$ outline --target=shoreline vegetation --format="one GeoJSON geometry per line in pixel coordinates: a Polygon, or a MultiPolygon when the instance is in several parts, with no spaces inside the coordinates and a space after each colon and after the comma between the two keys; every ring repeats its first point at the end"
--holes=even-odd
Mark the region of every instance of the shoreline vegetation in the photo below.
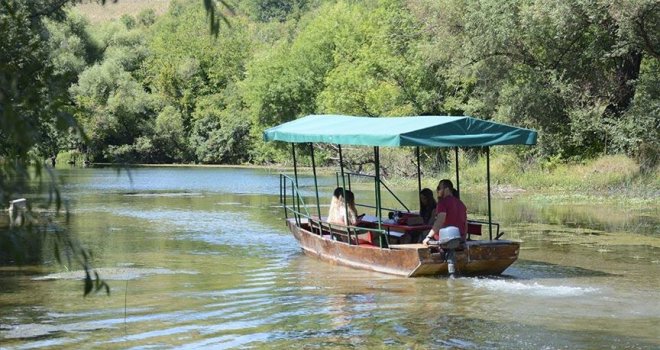
{"type": "MultiPolygon", "coordinates": [[[[397,27],[393,33],[405,32],[414,41],[404,46],[396,46],[396,40],[386,43],[404,51],[402,55],[416,50],[419,44],[427,51],[454,44],[455,31],[442,31],[455,20],[462,19],[461,27],[471,24],[481,28],[478,32],[462,31],[460,35],[466,35],[477,43],[497,44],[501,34],[496,37],[487,37],[492,31],[506,33],[504,44],[514,39],[524,44],[526,39],[515,36],[520,31],[536,39],[526,44],[533,48],[539,45],[548,56],[540,55],[517,62],[515,52],[496,62],[487,53],[498,47],[478,46],[456,55],[423,55],[428,60],[471,67],[474,71],[463,69],[442,71],[435,74],[444,78],[443,83],[428,90],[437,93],[443,84],[450,84],[452,91],[473,91],[467,95],[445,93],[448,97],[444,104],[417,112],[458,111],[501,119],[498,111],[511,111],[515,114],[545,116],[539,119],[516,116],[525,125],[540,130],[539,150],[533,160],[515,153],[497,152],[491,157],[492,189],[493,196],[510,197],[527,196],[564,203],[591,202],[595,199],[611,202],[620,201],[626,204],[641,203],[657,206],[660,195],[660,171],[657,144],[652,129],[644,126],[645,117],[653,114],[658,99],[651,97],[657,93],[655,75],[658,68],[658,60],[647,54],[649,47],[642,46],[613,44],[624,40],[633,34],[624,32],[620,37],[610,37],[602,33],[598,23],[581,23],[582,16],[576,20],[614,47],[631,47],[635,50],[610,55],[608,45],[597,49],[588,44],[594,38],[586,38],[584,42],[578,40],[585,31],[581,29],[572,34],[574,38],[567,43],[557,40],[546,41],[548,29],[557,28],[573,30],[569,23],[562,22],[561,17],[572,18],[574,11],[595,11],[589,8],[572,7],[571,13],[555,16],[542,5],[534,9],[543,21],[537,21],[521,12],[518,20],[528,24],[529,28],[498,28],[493,18],[506,17],[509,11],[496,6],[497,14],[489,13],[487,1],[478,11],[469,6],[463,8],[458,1],[434,4],[421,1],[413,1],[401,6],[377,7],[378,18],[388,18],[397,23],[407,23],[403,28],[397,27]],[[607,57],[616,64],[616,56],[631,55],[636,58],[639,76],[635,80],[634,99],[615,100],[615,104],[609,105],[585,92],[589,86],[596,91],[624,91],[610,86],[614,80],[603,79],[614,72],[610,66],[598,64],[592,57],[607,57]],[[481,63],[491,66],[502,66],[518,82],[513,86],[497,84],[481,86],[471,74],[478,71],[481,76],[500,77],[499,73],[480,70],[481,63]],[[546,61],[562,67],[561,76],[568,75],[566,80],[549,79],[538,73],[546,61]],[[582,45],[589,58],[584,60],[578,49],[575,56],[567,56],[563,50],[553,51],[555,47],[561,48],[565,45],[582,45]],[[633,144],[627,144],[626,133],[631,133],[637,141],[633,144]],[[636,126],[623,123],[618,130],[615,125],[625,119],[630,119],[636,126]],[[473,55],[468,65],[460,60],[461,55],[473,55]],[[525,69],[531,62],[537,62],[539,68],[531,64],[532,74],[525,69]],[[436,23],[434,18],[444,19],[448,24],[441,22],[436,23]],[[556,26],[546,28],[544,20],[556,26]],[[599,151],[619,155],[598,155],[599,151]],[[580,72],[593,72],[601,74],[584,75],[580,72]],[[419,24],[430,21],[431,27],[419,24]],[[582,62],[585,66],[575,66],[575,62],[582,62]],[[549,91],[562,91],[558,95],[549,91]],[[541,86],[553,86],[546,90],[541,86]],[[568,101],[578,101],[575,105],[568,101]]],[[[312,111],[297,107],[310,105],[331,110],[351,111],[351,106],[360,105],[377,114],[404,114],[414,112],[390,84],[389,80],[379,76],[380,85],[363,87],[361,82],[370,77],[357,74],[357,81],[336,74],[340,71],[354,72],[342,66],[329,69],[325,62],[311,71],[326,72],[311,81],[318,82],[310,86],[326,86],[325,91],[305,92],[271,89],[283,84],[289,86],[308,86],[297,81],[296,75],[290,75],[290,65],[308,67],[308,64],[297,61],[295,46],[305,46],[304,62],[322,60],[328,52],[305,41],[308,36],[324,43],[336,34],[327,33],[322,25],[310,25],[316,22],[323,24],[325,19],[316,16],[320,9],[333,14],[335,23],[353,23],[345,16],[362,13],[362,6],[350,6],[344,3],[330,4],[303,5],[297,11],[287,12],[286,2],[280,2],[281,6],[270,4],[255,7],[255,2],[248,1],[237,6],[229,18],[235,25],[222,28],[222,37],[251,37],[256,33],[263,33],[253,38],[270,38],[264,41],[258,39],[242,43],[241,47],[253,47],[244,55],[234,57],[252,77],[268,72],[276,72],[279,80],[275,85],[270,80],[253,82],[249,79],[233,84],[223,91],[235,92],[235,87],[248,87],[245,102],[252,102],[251,111],[259,110],[257,118],[249,118],[239,110],[231,110],[232,103],[223,102],[231,113],[252,121],[251,131],[243,130],[233,135],[258,136],[259,127],[269,126],[284,115],[288,116],[312,111]],[[296,27],[297,33],[291,46],[278,46],[277,37],[296,27]],[[343,93],[347,86],[341,85],[341,94],[331,89],[336,80],[349,82],[347,95],[343,93]],[[265,59],[252,60],[248,57],[259,58],[261,50],[275,52],[279,54],[265,54],[265,59]],[[297,100],[289,95],[311,96],[312,100],[297,100]],[[259,93],[278,96],[278,101],[271,101],[259,93]],[[359,100],[363,93],[371,97],[359,100]],[[373,96],[384,96],[382,101],[373,96]],[[270,121],[261,126],[263,119],[270,121]],[[275,65],[264,64],[272,60],[275,65]],[[315,60],[306,59],[311,54],[315,60]],[[336,101],[347,101],[343,105],[336,101]]],[[[121,23],[127,24],[129,33],[139,33],[148,39],[146,46],[152,51],[161,48],[162,42],[178,38],[177,33],[206,28],[206,23],[200,23],[200,9],[198,5],[184,6],[185,1],[156,0],[121,1],[103,6],[96,4],[76,4],[75,9],[93,24],[100,27],[90,31],[103,33],[102,26],[117,26],[121,23]],[[154,12],[148,22],[155,25],[140,25],[145,19],[137,13],[150,9],[154,12]]],[[[154,161],[160,164],[130,164],[129,167],[203,167],[268,169],[275,171],[293,171],[286,153],[255,142],[252,154],[239,154],[244,147],[225,147],[225,162],[242,164],[202,164],[198,161],[188,163],[182,158],[170,157],[173,163],[163,164],[163,159],[154,161]],[[246,164],[246,157],[252,161],[274,163],[264,165],[246,164]]],[[[166,107],[155,120],[163,126],[160,130],[180,144],[172,149],[170,143],[155,139],[115,148],[114,153],[128,156],[132,163],[140,162],[140,152],[152,156],[151,147],[157,146],[166,154],[176,154],[186,137],[171,132],[181,125],[170,121],[180,118],[189,123],[181,111],[168,114],[166,107]]],[[[485,158],[460,158],[461,185],[470,191],[485,191],[485,158]]],[[[395,168],[405,168],[409,160],[404,153],[389,159],[390,176],[386,176],[387,182],[398,188],[416,187],[417,183],[415,177],[395,168]]],[[[435,165],[433,169],[423,168],[424,186],[432,186],[441,178],[455,178],[452,156],[443,166],[435,165]]],[[[192,121],[203,120],[207,115],[216,114],[221,122],[218,126],[225,133],[236,125],[224,120],[225,114],[200,108],[209,105],[200,97],[192,121]]],[[[643,17],[650,2],[640,2],[634,6],[623,10],[635,18],[653,21],[652,17],[643,17]]],[[[70,160],[82,160],[82,154],[69,150],[58,156],[58,167],[70,160]]],[[[356,30],[367,38],[379,31],[362,27],[368,16],[362,19],[356,30]]],[[[404,66],[390,66],[401,81],[407,71],[404,67],[411,65],[409,57],[404,66]]],[[[190,56],[190,52],[169,48],[158,51],[168,57],[174,52],[183,57],[190,56]]],[[[327,175],[335,173],[339,166],[317,167],[317,173],[327,175]]],[[[189,70],[190,62],[170,60],[168,64],[189,70]]],[[[364,56],[351,56],[351,65],[355,66],[368,61],[364,56]]],[[[627,17],[613,16],[613,20],[625,31],[627,17]]],[[[170,83],[188,93],[200,88],[170,83]]],[[[383,53],[377,60],[396,62],[397,58],[383,53]]],[[[423,92],[413,99],[416,105],[425,100],[423,92]]],[[[377,21],[381,30],[387,33],[388,24],[377,21]]],[[[421,64],[421,71],[432,71],[431,67],[421,64]]],[[[311,173],[311,168],[303,167],[300,171],[305,174],[311,173]]],[[[225,47],[227,39],[222,39],[215,44],[225,47]]],[[[209,47],[197,45],[192,47],[209,51],[209,47]]],[[[118,165],[111,163],[93,163],[101,166],[118,165]]],[[[359,48],[351,46],[350,50],[359,52],[359,48]]],[[[364,173],[373,173],[367,166],[364,173]]],[[[595,97],[608,94],[596,92],[595,97]]],[[[328,164],[330,154],[324,154],[328,164]]],[[[398,37],[389,32],[388,37],[398,37]]],[[[421,80],[417,75],[412,81],[421,80]]],[[[524,58],[529,52],[521,52],[524,58]]],[[[234,77],[244,77],[237,73],[234,77]]]]}
{"type": "MultiPolygon", "coordinates": [[[[491,192],[494,197],[504,198],[527,197],[531,199],[574,204],[599,200],[609,202],[619,202],[625,205],[632,205],[636,207],[657,206],[660,195],[660,171],[656,170],[644,175],[634,160],[624,156],[604,156],[588,161],[577,163],[563,163],[551,165],[537,165],[523,169],[522,164],[511,165],[507,156],[501,155],[491,158],[491,192]]],[[[267,165],[241,164],[132,164],[95,163],[91,166],[162,167],[236,168],[261,169],[277,172],[293,172],[292,164],[271,164],[267,165]]],[[[459,160],[461,186],[471,192],[485,192],[485,159],[469,162],[459,160]]],[[[425,171],[423,177],[423,187],[433,186],[442,178],[455,179],[454,164],[447,164],[446,170],[433,172],[425,171]]],[[[397,176],[386,177],[387,183],[398,189],[417,187],[417,178],[397,176]]],[[[338,167],[323,166],[316,169],[318,174],[328,176],[338,171],[338,167]]],[[[308,175],[312,173],[311,166],[299,167],[299,174],[308,175]]],[[[365,171],[368,175],[373,172],[365,171]]]]}
{"type": "Polygon", "coordinates": [[[369,1],[365,2],[325,1],[238,2],[222,14],[225,21],[212,38],[209,28],[209,13],[195,0],[122,0],[104,5],[72,3],[64,23],[52,23],[48,29],[55,34],[49,43],[55,66],[67,74],[68,97],[75,105],[73,117],[88,138],[85,143],[62,138],[43,154],[50,157],[66,152],[90,162],[163,163],[287,163],[289,156],[283,149],[261,141],[262,130],[308,114],[365,115],[375,117],[418,115],[466,115],[538,130],[538,148],[518,157],[546,163],[587,161],[601,154],[622,154],[637,160],[648,173],[658,164],[657,109],[658,64],[654,43],[643,45],[651,31],[632,31],[633,24],[644,21],[645,28],[656,28],[655,3],[649,0],[623,5],[609,1],[600,8],[564,0],[557,4],[514,2],[503,8],[497,0],[474,3],[458,1],[369,1]],[[57,50],[67,41],[80,42],[75,60],[57,50]]]}

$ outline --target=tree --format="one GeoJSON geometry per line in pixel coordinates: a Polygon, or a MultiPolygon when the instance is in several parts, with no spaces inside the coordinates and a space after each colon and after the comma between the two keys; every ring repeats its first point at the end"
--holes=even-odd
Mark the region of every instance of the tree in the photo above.
{"type": "Polygon", "coordinates": [[[156,155],[156,158],[171,162],[181,162],[190,158],[187,154],[188,150],[186,142],[186,134],[184,128],[184,121],[181,112],[174,106],[168,105],[160,111],[156,119],[156,123],[155,127],[153,140],[156,148],[160,154],[156,155]]]}
{"type": "Polygon", "coordinates": [[[402,1],[393,0],[380,2],[376,5],[350,6],[348,10],[340,11],[335,18],[341,29],[333,31],[335,43],[334,49],[335,67],[328,72],[325,81],[325,87],[316,100],[321,111],[375,116],[390,115],[443,114],[447,113],[443,107],[444,101],[450,95],[438,66],[428,64],[424,59],[423,44],[428,38],[423,36],[420,23],[410,13],[402,1]]]}
{"type": "MultiPolygon", "coordinates": [[[[145,59],[149,56],[146,40],[141,28],[130,29],[122,22],[109,24],[99,32],[100,44],[104,48],[102,61],[90,66],[80,73],[78,82],[71,87],[70,91],[78,109],[76,116],[82,125],[89,138],[88,147],[88,157],[95,161],[113,160],[126,161],[137,161],[148,158],[148,154],[143,157],[136,151],[138,137],[152,134],[157,105],[152,95],[147,92],[139,80],[139,70],[145,59]]],[[[144,146],[144,139],[139,143],[144,146]]]]}
{"type": "Polygon", "coordinates": [[[209,95],[198,99],[193,117],[193,124],[190,139],[190,143],[194,150],[197,161],[204,163],[239,163],[247,159],[247,150],[244,146],[245,142],[244,138],[248,135],[250,124],[245,122],[245,118],[241,118],[242,111],[231,105],[232,101],[226,99],[238,96],[234,95],[224,96],[218,95],[209,95]]]}
{"type": "MultiPolygon", "coordinates": [[[[63,19],[62,3],[15,1],[2,0],[0,4],[0,30],[4,38],[0,43],[0,137],[0,201],[4,204],[17,196],[27,192],[27,187],[33,179],[41,180],[44,169],[42,161],[32,150],[47,143],[51,131],[66,133],[72,130],[76,132],[81,131],[71,113],[72,109],[68,99],[66,85],[69,81],[53,62],[49,49],[47,31],[44,19],[63,19]]],[[[47,239],[53,239],[55,246],[55,256],[59,260],[63,257],[76,260],[85,271],[84,295],[90,293],[93,289],[110,291],[108,287],[92,269],[89,252],[51,218],[35,215],[29,210],[24,225],[10,227],[2,237],[3,241],[11,242],[9,247],[3,247],[14,253],[14,259],[19,262],[28,250],[27,242],[21,239],[27,232],[35,232],[47,239]],[[95,277],[96,283],[93,282],[92,273],[95,277]]],[[[56,212],[60,210],[62,203],[53,175],[48,171],[50,178],[48,190],[49,196],[47,201],[39,204],[45,207],[55,206],[56,212]]]]}
{"type": "Polygon", "coordinates": [[[435,34],[433,42],[436,50],[431,57],[440,62],[449,62],[451,70],[459,72],[469,90],[462,107],[467,113],[535,128],[540,131],[540,152],[545,156],[559,155],[565,158],[589,157],[601,153],[624,151],[631,155],[635,147],[627,141],[635,138],[625,126],[630,123],[628,113],[634,100],[643,62],[647,60],[657,60],[658,28],[660,22],[657,2],[644,0],[624,1],[510,1],[505,3],[486,0],[473,2],[451,1],[433,2],[423,0],[411,2],[416,14],[428,19],[425,31],[435,34]],[[446,48],[459,51],[457,55],[449,55],[446,48]],[[425,17],[430,10],[442,15],[425,17]]]}
{"type": "Polygon", "coordinates": [[[299,15],[307,9],[309,5],[309,0],[250,0],[248,1],[243,1],[238,3],[239,9],[245,11],[249,17],[257,21],[263,22],[276,21],[284,22],[290,15],[299,15]]]}
{"type": "MultiPolygon", "coordinates": [[[[243,131],[249,129],[250,121],[246,118],[241,118],[243,103],[234,85],[244,77],[245,63],[251,52],[251,44],[245,23],[237,17],[217,39],[198,35],[205,27],[204,11],[194,4],[175,3],[170,9],[169,13],[160,19],[153,27],[153,35],[149,43],[151,54],[144,65],[144,82],[147,87],[158,100],[175,109],[182,126],[181,141],[176,146],[171,143],[166,144],[177,149],[172,151],[182,156],[184,161],[191,161],[213,163],[245,160],[245,151],[249,148],[247,134],[243,131]]],[[[155,143],[161,145],[164,140],[156,136],[155,143]]]]}

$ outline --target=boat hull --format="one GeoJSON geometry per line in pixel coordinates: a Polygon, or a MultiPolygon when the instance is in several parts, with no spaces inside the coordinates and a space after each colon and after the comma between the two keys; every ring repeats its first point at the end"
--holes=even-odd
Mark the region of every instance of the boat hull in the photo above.
{"type": "MultiPolygon", "coordinates": [[[[353,245],[311,232],[308,225],[303,221],[299,226],[294,219],[287,219],[287,225],[306,255],[312,256],[331,263],[361,269],[408,277],[448,275],[448,266],[441,254],[422,244],[410,244],[392,245],[387,249],[364,245],[353,245]]],[[[520,242],[505,240],[480,240],[467,242],[465,249],[456,252],[456,271],[463,276],[488,275],[499,275],[517,259],[519,252],[520,242]]]]}

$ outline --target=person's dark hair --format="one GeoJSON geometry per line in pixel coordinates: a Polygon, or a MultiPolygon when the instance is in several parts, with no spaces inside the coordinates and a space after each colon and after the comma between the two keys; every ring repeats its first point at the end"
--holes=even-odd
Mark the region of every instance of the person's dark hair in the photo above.
{"type": "Polygon", "coordinates": [[[354,205],[355,201],[355,197],[353,192],[349,190],[347,190],[345,191],[346,195],[345,202],[354,205]]]}
{"type": "Polygon", "coordinates": [[[343,189],[342,187],[338,187],[334,190],[333,195],[334,197],[339,198],[343,195],[343,189]]]}
{"type": "Polygon", "coordinates": [[[459,197],[459,193],[453,186],[453,184],[451,180],[447,179],[444,179],[440,181],[438,185],[437,190],[439,190],[442,188],[449,188],[451,191],[453,196],[458,198],[459,197]]]}
{"type": "Polygon", "coordinates": [[[428,188],[425,188],[420,191],[420,196],[424,197],[427,201],[427,203],[431,202],[435,202],[435,198],[434,194],[432,190],[428,188]]]}
{"type": "Polygon", "coordinates": [[[426,204],[420,203],[420,215],[425,223],[428,223],[432,215],[434,209],[436,208],[437,204],[435,197],[432,190],[428,188],[424,188],[420,193],[420,197],[426,198],[425,199],[426,204]]]}
{"type": "Polygon", "coordinates": [[[453,189],[453,183],[448,179],[443,179],[439,181],[438,185],[437,190],[439,190],[442,188],[448,188],[453,189]]]}

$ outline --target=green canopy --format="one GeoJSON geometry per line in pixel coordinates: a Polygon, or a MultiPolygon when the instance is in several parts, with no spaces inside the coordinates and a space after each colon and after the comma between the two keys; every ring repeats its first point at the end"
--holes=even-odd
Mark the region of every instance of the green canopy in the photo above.
{"type": "Polygon", "coordinates": [[[296,143],[327,143],[347,145],[384,146],[421,146],[436,147],[512,145],[516,144],[535,145],[538,132],[531,130],[465,116],[430,116],[384,117],[376,118],[334,115],[310,115],[264,130],[264,141],[282,141],[296,143]]]}

